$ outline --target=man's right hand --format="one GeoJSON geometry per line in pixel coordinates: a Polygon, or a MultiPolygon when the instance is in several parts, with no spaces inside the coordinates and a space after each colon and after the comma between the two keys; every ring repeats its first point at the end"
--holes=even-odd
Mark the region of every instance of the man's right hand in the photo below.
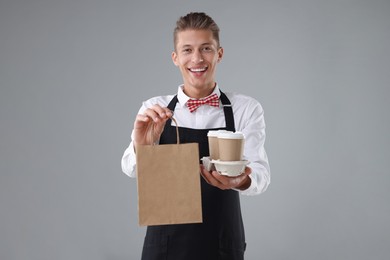
{"type": "Polygon", "coordinates": [[[164,128],[166,121],[173,116],[172,111],[165,107],[160,107],[162,106],[156,104],[149,108],[145,110],[143,114],[137,114],[134,124],[134,137],[133,141],[134,147],[137,145],[150,145],[158,141],[164,128]]]}

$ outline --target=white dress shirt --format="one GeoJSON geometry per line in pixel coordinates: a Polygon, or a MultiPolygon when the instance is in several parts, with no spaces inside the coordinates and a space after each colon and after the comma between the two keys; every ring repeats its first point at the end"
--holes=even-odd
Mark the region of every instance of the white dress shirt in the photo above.
{"type": "MultiPolygon", "coordinates": [[[[243,133],[245,137],[244,158],[250,162],[247,166],[252,169],[252,173],[248,176],[251,178],[251,184],[249,188],[243,191],[238,191],[243,195],[255,195],[264,192],[267,188],[270,182],[270,170],[267,155],[264,148],[265,138],[265,129],[264,112],[262,107],[258,101],[248,96],[235,93],[225,93],[232,105],[235,126],[235,130],[243,133]]],[[[195,129],[202,129],[221,128],[226,126],[225,121],[225,117],[222,105],[219,107],[214,107],[207,105],[202,105],[195,111],[191,113],[185,103],[191,98],[184,94],[182,85],[179,86],[177,95],[178,99],[174,112],[174,117],[177,122],[179,127],[183,127],[195,129]]],[[[133,147],[133,140],[124,152],[121,163],[122,167],[122,171],[131,177],[136,177],[136,159],[133,147]]],[[[155,104],[158,104],[163,107],[167,107],[174,95],[166,95],[152,98],[144,102],[139,111],[140,115],[148,108],[155,104]]],[[[220,91],[217,84],[213,92],[220,96],[220,91]]]]}

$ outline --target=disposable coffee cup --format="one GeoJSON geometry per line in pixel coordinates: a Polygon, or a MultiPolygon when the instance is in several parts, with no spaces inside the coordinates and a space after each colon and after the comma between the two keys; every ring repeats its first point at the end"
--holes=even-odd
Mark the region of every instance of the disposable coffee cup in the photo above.
{"type": "Polygon", "coordinates": [[[244,147],[244,143],[245,139],[243,133],[239,132],[233,132],[235,133],[229,132],[231,133],[219,133],[218,136],[218,146],[219,160],[224,161],[241,161],[243,156],[244,147]]]}
{"type": "Polygon", "coordinates": [[[208,137],[209,147],[210,159],[213,160],[218,160],[219,158],[219,148],[218,139],[218,135],[222,133],[232,133],[232,132],[224,130],[210,130],[207,135],[208,137]]]}

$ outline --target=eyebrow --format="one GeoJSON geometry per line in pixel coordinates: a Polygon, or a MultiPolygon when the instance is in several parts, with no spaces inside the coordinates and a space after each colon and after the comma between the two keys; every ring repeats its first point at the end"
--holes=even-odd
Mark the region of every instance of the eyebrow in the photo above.
{"type": "MultiPolygon", "coordinates": [[[[185,48],[192,47],[192,45],[188,44],[184,44],[186,45],[181,46],[181,48],[185,48]]],[[[205,43],[201,44],[201,46],[213,45],[211,44],[213,43],[205,43]]]]}

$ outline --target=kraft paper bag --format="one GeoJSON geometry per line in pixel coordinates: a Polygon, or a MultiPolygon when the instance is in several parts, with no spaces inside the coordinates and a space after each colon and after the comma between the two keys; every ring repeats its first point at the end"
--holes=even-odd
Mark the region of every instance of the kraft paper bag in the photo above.
{"type": "Polygon", "coordinates": [[[144,226],[170,224],[202,223],[201,193],[199,159],[199,149],[197,143],[193,143],[179,144],[178,128],[176,128],[177,138],[177,144],[149,145],[140,145],[136,147],[137,180],[139,225],[144,226]]]}

